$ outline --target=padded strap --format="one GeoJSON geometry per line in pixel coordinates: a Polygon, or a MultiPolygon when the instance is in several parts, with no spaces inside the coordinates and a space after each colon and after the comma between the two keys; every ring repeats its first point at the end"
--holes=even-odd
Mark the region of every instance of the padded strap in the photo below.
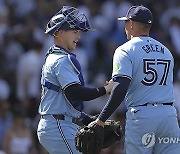
{"type": "Polygon", "coordinates": [[[49,89],[53,90],[57,92],[61,91],[62,90],[60,86],[55,85],[47,81],[45,81],[45,84],[43,86],[48,88],[49,89]]]}
{"type": "Polygon", "coordinates": [[[71,53],[71,54],[68,55],[68,58],[74,69],[79,75],[78,76],[82,86],[84,86],[84,79],[82,74],[81,67],[78,61],[79,60],[77,60],[75,55],[71,53]]]}

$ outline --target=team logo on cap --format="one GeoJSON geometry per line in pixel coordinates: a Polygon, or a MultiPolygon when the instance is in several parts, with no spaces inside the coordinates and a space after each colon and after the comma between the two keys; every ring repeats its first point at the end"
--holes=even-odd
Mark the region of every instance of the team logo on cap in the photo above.
{"type": "Polygon", "coordinates": [[[151,24],[152,22],[153,21],[149,20],[148,23],[151,24]]]}

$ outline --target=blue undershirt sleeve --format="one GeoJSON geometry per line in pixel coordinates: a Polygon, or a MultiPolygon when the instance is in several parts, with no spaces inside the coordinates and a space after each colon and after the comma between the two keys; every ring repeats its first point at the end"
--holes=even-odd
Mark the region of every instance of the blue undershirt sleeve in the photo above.
{"type": "Polygon", "coordinates": [[[71,100],[76,101],[87,101],[95,99],[106,94],[106,91],[104,87],[96,88],[91,88],[82,86],[78,84],[74,84],[70,86],[65,89],[65,95],[69,97],[71,100]]]}
{"type": "Polygon", "coordinates": [[[100,120],[104,122],[107,120],[118,107],[124,99],[128,89],[130,81],[132,81],[128,78],[124,77],[115,77],[117,78],[113,78],[114,82],[118,82],[118,85],[116,87],[115,86],[111,92],[110,96],[105,106],[101,112],[98,118],[100,120]]]}

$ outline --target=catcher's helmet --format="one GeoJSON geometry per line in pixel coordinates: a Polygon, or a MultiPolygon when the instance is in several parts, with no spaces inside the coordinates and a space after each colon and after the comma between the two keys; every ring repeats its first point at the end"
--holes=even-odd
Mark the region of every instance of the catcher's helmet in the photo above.
{"type": "Polygon", "coordinates": [[[79,10],[76,8],[68,6],[63,6],[63,8],[55,15],[54,15],[48,23],[46,29],[45,33],[47,34],[54,35],[54,33],[58,30],[62,29],[63,30],[79,30],[86,31],[91,30],[91,28],[87,19],[85,15],[83,14],[79,14],[79,10]]]}

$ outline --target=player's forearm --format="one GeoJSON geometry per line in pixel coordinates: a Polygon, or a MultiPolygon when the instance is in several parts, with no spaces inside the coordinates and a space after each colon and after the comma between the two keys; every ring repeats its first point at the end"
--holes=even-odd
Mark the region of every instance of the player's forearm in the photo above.
{"type": "Polygon", "coordinates": [[[73,85],[69,87],[65,90],[66,97],[67,95],[71,100],[76,101],[87,101],[92,100],[101,96],[105,95],[106,93],[106,91],[104,87],[98,88],[93,88],[83,87],[79,85],[73,85]]]}
{"type": "Polygon", "coordinates": [[[100,120],[103,122],[105,122],[112,114],[118,107],[124,99],[127,92],[128,87],[130,82],[130,80],[126,78],[122,78],[118,84],[114,87],[112,91],[109,99],[106,105],[100,114],[98,118],[100,120]]]}

